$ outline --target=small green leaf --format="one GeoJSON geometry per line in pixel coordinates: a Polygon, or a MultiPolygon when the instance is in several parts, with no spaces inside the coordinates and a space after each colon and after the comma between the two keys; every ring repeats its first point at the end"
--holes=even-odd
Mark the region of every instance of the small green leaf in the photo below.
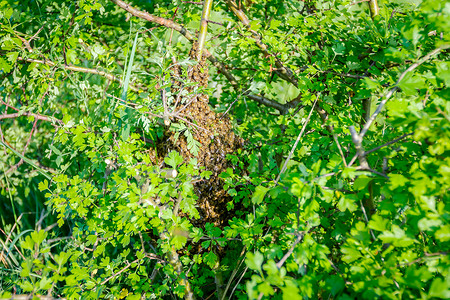
{"type": "Polygon", "coordinates": [[[212,268],[216,265],[218,257],[217,256],[213,251],[206,253],[203,257],[203,261],[211,268],[212,268]]]}
{"type": "Polygon", "coordinates": [[[355,204],[358,200],[357,196],[355,195],[342,195],[339,202],[337,206],[339,210],[343,212],[347,210],[348,210],[351,212],[355,211],[356,210],[358,206],[355,204]]]}
{"type": "Polygon", "coordinates": [[[436,231],[435,235],[438,240],[442,242],[448,242],[450,239],[450,225],[449,225],[442,226],[442,227],[436,231]]]}
{"type": "Polygon", "coordinates": [[[395,189],[395,188],[403,186],[409,181],[405,176],[398,174],[390,174],[389,176],[391,189],[395,189]]]}
{"type": "Polygon", "coordinates": [[[353,185],[354,189],[357,190],[361,190],[365,188],[368,184],[369,182],[373,180],[373,179],[364,175],[360,175],[355,181],[353,185]]]}
{"type": "Polygon", "coordinates": [[[350,263],[360,258],[361,257],[361,253],[356,249],[348,247],[342,247],[342,250],[341,250],[344,255],[342,258],[344,262],[350,263]]]}
{"type": "Polygon", "coordinates": [[[269,190],[270,189],[263,186],[259,185],[261,186],[257,186],[254,193],[252,197],[252,203],[255,204],[259,204],[263,201],[266,194],[269,190]]]}
{"type": "Polygon", "coordinates": [[[373,215],[371,220],[369,222],[368,227],[371,229],[378,231],[385,231],[386,229],[386,225],[387,225],[389,221],[378,215],[373,215]]]}
{"type": "Polygon", "coordinates": [[[245,261],[247,266],[251,269],[257,271],[262,272],[261,267],[264,260],[264,256],[258,251],[257,251],[253,254],[252,252],[248,252],[246,256],[246,260],[245,261]]]}
{"type": "Polygon", "coordinates": [[[48,180],[45,179],[44,181],[39,183],[38,185],[38,189],[41,191],[47,190],[48,188],[49,183],[48,180]]]}
{"type": "Polygon", "coordinates": [[[165,163],[175,169],[177,166],[183,162],[183,158],[182,157],[179,153],[175,151],[171,151],[165,159],[164,158],[165,163]]]}

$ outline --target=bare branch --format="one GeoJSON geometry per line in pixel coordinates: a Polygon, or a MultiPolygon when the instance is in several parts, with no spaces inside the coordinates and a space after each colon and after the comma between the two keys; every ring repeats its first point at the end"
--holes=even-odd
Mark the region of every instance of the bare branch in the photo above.
{"type": "Polygon", "coordinates": [[[408,136],[412,135],[414,133],[407,133],[409,134],[405,134],[391,141],[377,147],[367,151],[364,154],[365,156],[382,148],[388,146],[397,142],[403,139],[408,136]]]}
{"type": "Polygon", "coordinates": [[[354,143],[357,155],[360,162],[360,164],[363,168],[367,169],[370,167],[369,166],[365,157],[364,152],[365,152],[363,147],[362,146],[362,139],[360,135],[358,135],[356,131],[354,126],[350,126],[349,128],[351,135],[353,143],[354,143]]]}
{"type": "MultiPolygon", "coordinates": [[[[182,34],[183,36],[191,42],[195,42],[195,37],[186,29],[181,25],[173,21],[152,15],[146,12],[141,11],[120,0],[109,0],[116,4],[123,9],[135,16],[161,25],[175,30],[182,34]]],[[[207,49],[203,49],[203,54],[227,79],[231,84],[236,91],[240,91],[240,87],[237,80],[234,77],[226,68],[224,64],[218,61],[207,49]]],[[[253,95],[249,93],[244,93],[244,95],[253,100],[263,105],[277,109],[282,114],[286,112],[290,107],[288,107],[275,101],[261,96],[253,95]]]]}
{"type": "Polygon", "coordinates": [[[195,40],[195,36],[193,35],[181,25],[175,22],[161,17],[155,16],[143,11],[138,10],[125,2],[120,0],[109,0],[130,13],[134,16],[147,20],[147,21],[159,24],[165,27],[173,29],[177,31],[187,38],[188,40],[192,42],[195,40]]]}

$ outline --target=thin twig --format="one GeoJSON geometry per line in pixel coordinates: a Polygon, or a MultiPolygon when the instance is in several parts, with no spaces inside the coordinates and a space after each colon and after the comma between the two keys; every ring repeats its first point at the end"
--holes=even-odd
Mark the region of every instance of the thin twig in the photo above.
{"type": "Polygon", "coordinates": [[[446,44],[430,52],[418,61],[409,67],[401,74],[396,82],[394,87],[388,92],[382,101],[381,101],[376,110],[369,119],[364,126],[359,135],[361,140],[364,136],[386,103],[399,88],[398,85],[401,81],[406,75],[408,73],[414,70],[433,56],[437,54],[442,50],[450,48],[450,44],[446,44]]]}
{"type": "Polygon", "coordinates": [[[384,147],[388,146],[397,142],[403,139],[408,136],[415,134],[413,133],[407,133],[409,134],[405,134],[391,141],[377,147],[370,150],[364,152],[364,155],[367,155],[380,149],[384,147]]]}
{"type": "Polygon", "coordinates": [[[32,116],[37,120],[39,120],[51,122],[56,122],[60,124],[60,125],[64,125],[64,123],[62,121],[52,117],[44,116],[32,113],[26,112],[22,112],[24,113],[17,113],[2,115],[0,115],[0,120],[4,119],[8,119],[15,118],[22,116],[32,116]]]}
{"type": "Polygon", "coordinates": [[[248,269],[248,267],[246,267],[243,271],[235,286],[231,292],[229,300],[230,299],[232,299],[232,296],[234,293],[239,284],[246,273],[248,269]]]}
{"type": "Polygon", "coordinates": [[[102,280],[101,285],[103,285],[105,284],[112,279],[116,277],[125,271],[134,263],[136,263],[141,259],[137,259],[132,262],[132,263],[126,262],[127,264],[126,266],[116,273],[107,278],[103,281],[102,280]]]}
{"type": "Polygon", "coordinates": [[[303,238],[303,234],[298,234],[297,238],[294,242],[294,243],[288,251],[282,258],[278,263],[276,263],[277,268],[280,269],[283,265],[285,262],[293,252],[295,247],[303,238]]]}
{"type": "Polygon", "coordinates": [[[333,138],[337,146],[342,159],[345,167],[347,167],[347,165],[344,154],[341,147],[336,134],[333,134],[333,138]]]}
{"type": "Polygon", "coordinates": [[[317,99],[316,99],[304,123],[300,133],[297,138],[280,172],[276,180],[275,181],[275,185],[278,184],[282,174],[286,171],[288,162],[289,162],[302,136],[309,121],[313,111],[317,102],[317,99]]]}
{"type": "MultiPolygon", "coordinates": [[[[245,258],[242,258],[233,271],[228,282],[223,294],[222,298],[219,300],[225,300],[226,294],[234,278],[242,264],[245,260],[245,258]]],[[[240,257],[242,257],[245,255],[246,251],[246,247],[245,245],[241,252],[240,257]]],[[[231,298],[231,295],[230,296],[231,298]]]]}
{"type": "MultiPolygon", "coordinates": [[[[141,11],[120,0],[109,0],[123,9],[135,16],[143,19],[177,31],[185,37],[185,38],[191,42],[195,42],[195,36],[181,25],[173,21],[152,15],[146,12],[141,11]]],[[[231,74],[223,63],[219,61],[205,48],[203,50],[203,54],[227,79],[236,91],[241,91],[240,85],[234,76],[231,74]]],[[[263,105],[277,109],[281,114],[285,114],[291,106],[293,104],[281,104],[277,101],[260,96],[250,94],[249,92],[245,92],[244,95],[253,100],[263,105]]]]}
{"type": "MultiPolygon", "coordinates": [[[[28,139],[26,143],[22,152],[22,156],[24,156],[27,149],[31,141],[31,139],[36,128],[37,123],[38,119],[35,119],[33,126],[28,139]]],[[[21,158],[18,163],[13,166],[8,170],[4,173],[7,174],[14,171],[15,170],[21,165],[23,164],[24,160],[25,159],[21,158]]]]}

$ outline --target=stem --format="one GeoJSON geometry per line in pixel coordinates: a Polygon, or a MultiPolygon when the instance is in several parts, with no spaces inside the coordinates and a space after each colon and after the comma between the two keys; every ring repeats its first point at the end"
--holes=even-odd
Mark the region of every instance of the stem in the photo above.
{"type": "Polygon", "coordinates": [[[304,123],[300,133],[295,142],[294,145],[291,150],[276,180],[275,181],[275,185],[279,182],[281,175],[286,171],[287,167],[287,165],[293,154],[303,134],[311,116],[317,102],[317,99],[316,99],[311,110],[310,111],[308,116],[304,123]]]}
{"type": "Polygon", "coordinates": [[[199,35],[198,44],[197,54],[196,55],[197,61],[200,61],[202,56],[203,51],[205,44],[207,32],[209,15],[212,7],[212,0],[205,0],[203,6],[202,16],[199,35]]]}
{"type": "Polygon", "coordinates": [[[372,20],[373,18],[379,14],[379,7],[377,1],[378,0],[370,0],[368,4],[369,4],[369,7],[372,20]]]}

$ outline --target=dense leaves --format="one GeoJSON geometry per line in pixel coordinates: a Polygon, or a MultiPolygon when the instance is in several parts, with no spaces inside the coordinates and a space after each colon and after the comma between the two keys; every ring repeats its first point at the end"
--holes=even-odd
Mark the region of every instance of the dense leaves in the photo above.
{"type": "Polygon", "coordinates": [[[82,299],[177,299],[309,299],[413,299],[450,298],[450,222],[449,211],[450,153],[449,51],[449,3],[431,0],[379,2],[379,11],[370,13],[368,1],[213,1],[204,56],[210,61],[208,68],[199,67],[189,54],[201,23],[202,4],[185,1],[31,1],[0,0],[0,237],[0,297],[23,294],[82,299]],[[205,129],[196,114],[182,114],[197,98],[207,99],[218,115],[213,122],[229,122],[245,142],[233,153],[220,153],[224,133],[209,125],[205,129]],[[224,188],[224,203],[206,202],[199,205],[209,183],[214,183],[214,191],[224,188]],[[218,163],[227,170],[202,165],[206,146],[218,163]],[[193,79],[192,69],[209,74],[208,88],[193,79]],[[169,137],[183,141],[186,149],[170,149],[169,137]],[[225,211],[219,222],[209,222],[213,212],[225,211]],[[209,137],[198,141],[195,136],[209,137]]]}

